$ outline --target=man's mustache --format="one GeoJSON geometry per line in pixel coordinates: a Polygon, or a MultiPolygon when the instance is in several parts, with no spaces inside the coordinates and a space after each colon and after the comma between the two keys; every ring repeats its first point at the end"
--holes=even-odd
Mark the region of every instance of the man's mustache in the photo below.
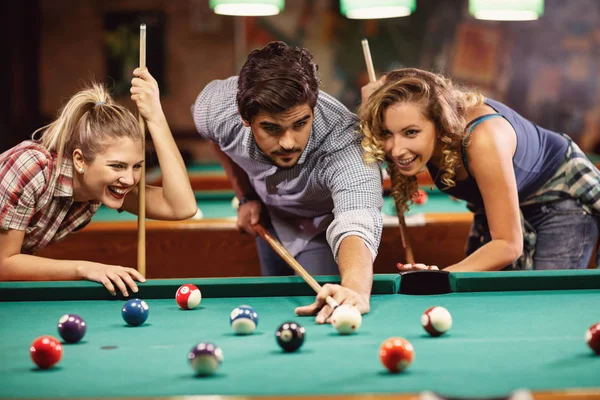
{"type": "Polygon", "coordinates": [[[293,154],[301,152],[301,149],[299,148],[294,148],[290,150],[282,149],[280,149],[276,151],[273,151],[271,154],[280,156],[293,155],[293,154]]]}

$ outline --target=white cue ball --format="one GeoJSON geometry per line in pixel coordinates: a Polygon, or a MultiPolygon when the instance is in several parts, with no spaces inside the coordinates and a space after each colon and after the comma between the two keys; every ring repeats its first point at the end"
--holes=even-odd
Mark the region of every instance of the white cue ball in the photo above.
{"type": "Polygon", "coordinates": [[[201,209],[199,207],[195,215],[190,218],[193,220],[199,220],[203,219],[203,213],[201,209]]]}
{"type": "Polygon", "coordinates": [[[233,209],[238,210],[239,208],[239,198],[238,200],[237,196],[234,196],[231,203],[233,209]]]}
{"type": "Polygon", "coordinates": [[[337,307],[333,312],[331,322],[334,327],[340,334],[345,335],[351,334],[357,330],[361,326],[362,320],[362,316],[360,311],[355,306],[343,304],[337,307]]]}
{"type": "Polygon", "coordinates": [[[423,327],[431,336],[436,337],[441,335],[448,331],[452,326],[452,317],[448,310],[443,307],[436,306],[428,309],[422,314],[421,319],[421,323],[423,327]]]}

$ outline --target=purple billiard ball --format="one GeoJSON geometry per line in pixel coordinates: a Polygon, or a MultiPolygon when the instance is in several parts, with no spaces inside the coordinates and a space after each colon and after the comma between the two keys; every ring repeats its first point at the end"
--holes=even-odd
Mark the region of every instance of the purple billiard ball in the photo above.
{"type": "Polygon", "coordinates": [[[65,314],[60,318],[57,326],[59,334],[65,342],[70,343],[77,343],[82,339],[86,332],[86,322],[79,316],[75,314],[65,314]]]}
{"type": "Polygon", "coordinates": [[[211,343],[206,342],[202,342],[192,348],[188,355],[188,359],[192,368],[193,368],[197,375],[204,376],[212,375],[223,361],[223,354],[220,348],[211,343]]]}

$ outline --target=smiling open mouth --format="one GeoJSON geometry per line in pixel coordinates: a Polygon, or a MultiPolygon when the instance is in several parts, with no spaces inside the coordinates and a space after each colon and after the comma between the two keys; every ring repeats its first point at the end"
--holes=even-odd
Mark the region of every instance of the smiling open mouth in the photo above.
{"type": "Polygon", "coordinates": [[[414,162],[417,158],[419,156],[414,156],[413,158],[401,160],[396,160],[396,163],[400,166],[404,166],[402,167],[408,166],[414,162]]]}
{"type": "Polygon", "coordinates": [[[122,199],[126,194],[128,192],[128,188],[124,188],[115,186],[108,186],[108,190],[110,194],[114,197],[118,199],[122,199]]]}

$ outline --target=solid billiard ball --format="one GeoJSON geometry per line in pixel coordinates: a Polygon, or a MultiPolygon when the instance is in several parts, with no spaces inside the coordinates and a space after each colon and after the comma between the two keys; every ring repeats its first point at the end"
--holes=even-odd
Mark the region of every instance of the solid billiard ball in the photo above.
{"type": "Polygon", "coordinates": [[[596,354],[600,355],[600,322],[593,325],[587,330],[585,335],[586,341],[588,345],[594,352],[596,354]]]}
{"type": "Polygon", "coordinates": [[[200,303],[202,298],[201,293],[197,286],[190,284],[185,284],[180,286],[176,293],[176,301],[180,308],[187,310],[193,309],[197,307],[200,303]]]}
{"type": "Polygon", "coordinates": [[[202,342],[195,346],[194,346],[188,354],[188,359],[193,370],[200,376],[206,376],[214,374],[223,361],[223,354],[221,349],[213,344],[208,342],[202,342]]]}
{"type": "Polygon", "coordinates": [[[86,322],[79,316],[75,314],[65,314],[60,318],[57,326],[59,334],[65,342],[70,343],[77,343],[82,339],[86,332],[86,322]]]}
{"type": "Polygon", "coordinates": [[[414,350],[412,344],[404,338],[392,337],[384,341],[380,346],[379,353],[380,360],[390,373],[397,373],[402,371],[408,367],[411,364],[414,357],[414,350]]]}
{"type": "Polygon", "coordinates": [[[360,311],[355,306],[342,304],[335,309],[332,315],[331,322],[334,327],[340,334],[345,335],[350,334],[354,332],[361,326],[362,320],[362,316],[360,311]]]}
{"type": "Polygon", "coordinates": [[[428,197],[427,193],[423,190],[422,189],[418,189],[412,196],[412,200],[414,204],[421,205],[426,204],[427,200],[428,202],[428,197]]]}
{"type": "Polygon", "coordinates": [[[239,335],[245,335],[253,333],[257,326],[259,320],[257,312],[251,307],[246,305],[242,305],[233,309],[230,314],[229,320],[232,328],[235,333],[239,335]]]}
{"type": "Polygon", "coordinates": [[[122,316],[126,323],[132,326],[138,326],[142,324],[147,320],[149,313],[149,308],[146,302],[140,299],[135,298],[127,301],[122,308],[122,316]]]}
{"type": "Polygon", "coordinates": [[[286,322],[281,324],[275,334],[278,345],[286,352],[293,352],[299,349],[303,345],[305,337],[305,328],[298,324],[294,322],[286,322]]]}
{"type": "Polygon", "coordinates": [[[30,347],[30,355],[33,361],[39,368],[44,369],[50,368],[56,364],[61,360],[63,352],[62,345],[59,340],[52,336],[46,336],[37,337],[32,343],[30,347]]]}
{"type": "Polygon", "coordinates": [[[426,332],[432,336],[437,337],[443,334],[449,330],[452,326],[452,317],[448,310],[443,307],[435,306],[436,307],[431,307],[424,312],[421,317],[421,323],[426,332]]]}

